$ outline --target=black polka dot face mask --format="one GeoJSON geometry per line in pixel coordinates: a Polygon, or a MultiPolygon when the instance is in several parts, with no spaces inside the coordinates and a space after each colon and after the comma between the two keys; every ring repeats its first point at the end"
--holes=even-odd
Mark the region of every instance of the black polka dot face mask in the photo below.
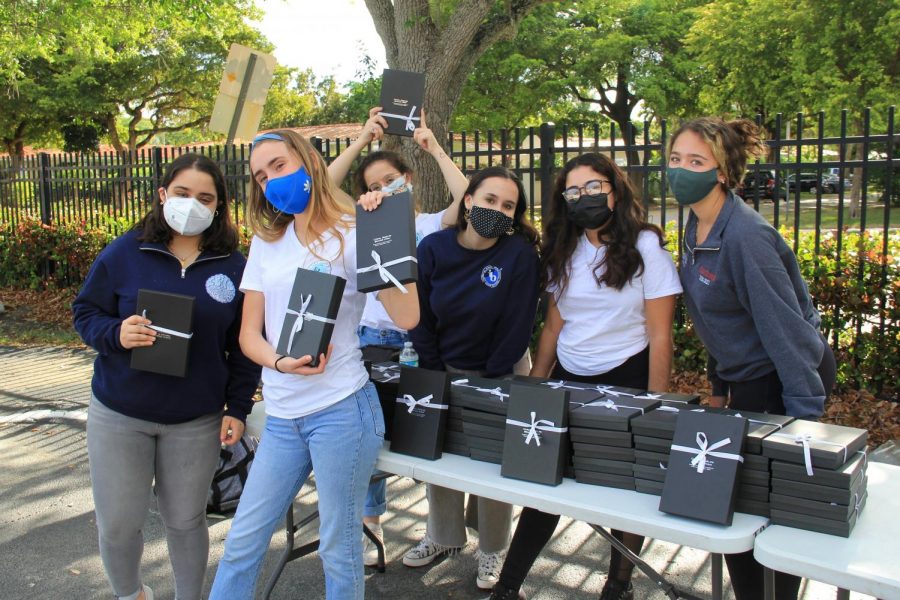
{"type": "Polygon", "coordinates": [[[497,238],[505,233],[511,233],[513,230],[513,219],[500,211],[473,205],[469,212],[469,220],[474,230],[479,236],[489,239],[497,238]]]}

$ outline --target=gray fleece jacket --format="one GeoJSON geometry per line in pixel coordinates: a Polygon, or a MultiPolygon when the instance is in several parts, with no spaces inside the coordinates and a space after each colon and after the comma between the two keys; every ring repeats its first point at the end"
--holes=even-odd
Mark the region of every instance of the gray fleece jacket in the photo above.
{"type": "Polygon", "coordinates": [[[712,229],[702,244],[696,245],[697,217],[691,213],[686,227],[680,276],[687,308],[696,330],[716,366],[716,375],[726,382],[744,381],[760,377],[776,371],[783,387],[783,400],[787,415],[798,417],[819,417],[824,411],[825,391],[817,369],[824,352],[823,340],[819,333],[820,317],[813,304],[793,253],[779,233],[765,219],[730,192],[712,229]]]}

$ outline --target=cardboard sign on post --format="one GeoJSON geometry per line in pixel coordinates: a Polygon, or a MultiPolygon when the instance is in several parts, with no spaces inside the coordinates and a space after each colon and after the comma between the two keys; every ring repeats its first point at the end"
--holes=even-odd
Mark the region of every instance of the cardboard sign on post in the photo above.
{"type": "Polygon", "coordinates": [[[211,130],[227,134],[229,144],[236,139],[251,140],[256,133],[260,122],[268,91],[273,79],[276,61],[273,55],[260,52],[238,44],[232,44],[209,126],[211,130]]]}

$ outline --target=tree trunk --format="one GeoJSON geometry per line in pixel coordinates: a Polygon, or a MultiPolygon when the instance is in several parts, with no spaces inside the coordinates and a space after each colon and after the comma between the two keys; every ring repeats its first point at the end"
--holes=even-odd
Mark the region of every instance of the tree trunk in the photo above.
{"type": "MultiPolygon", "coordinates": [[[[500,38],[513,36],[521,19],[536,6],[550,0],[459,0],[451,16],[436,23],[433,19],[429,0],[366,0],[366,4],[385,47],[388,66],[397,69],[422,72],[426,75],[424,107],[427,113],[429,126],[440,143],[445,145],[450,121],[467,79],[477,61],[487,48],[500,38]]],[[[449,204],[449,192],[435,160],[423,153],[410,138],[385,140],[385,148],[398,150],[414,169],[417,183],[417,196],[422,212],[438,212],[449,204]]]]}

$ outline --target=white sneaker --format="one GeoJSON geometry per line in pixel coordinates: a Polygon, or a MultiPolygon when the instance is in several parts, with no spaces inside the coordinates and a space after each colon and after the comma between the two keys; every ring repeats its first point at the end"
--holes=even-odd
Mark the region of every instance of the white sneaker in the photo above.
{"type": "Polygon", "coordinates": [[[435,559],[444,554],[457,554],[462,548],[444,546],[435,542],[426,534],[417,546],[408,551],[402,559],[403,564],[409,567],[420,567],[432,563],[435,559]]]}
{"type": "Polygon", "coordinates": [[[144,600],[154,600],[154,594],[152,590],[149,586],[145,585],[142,585],[142,590],[144,594],[144,600]]]}
{"type": "Polygon", "coordinates": [[[498,581],[505,557],[505,552],[487,553],[477,550],[476,557],[478,561],[478,572],[476,582],[479,589],[486,590],[491,590],[498,581]]]}
{"type": "MultiPolygon", "coordinates": [[[[378,563],[378,546],[363,532],[363,551],[364,565],[368,567],[375,567],[378,563]]],[[[384,538],[382,524],[372,523],[366,523],[363,527],[367,527],[372,534],[384,545],[384,538]]]]}

